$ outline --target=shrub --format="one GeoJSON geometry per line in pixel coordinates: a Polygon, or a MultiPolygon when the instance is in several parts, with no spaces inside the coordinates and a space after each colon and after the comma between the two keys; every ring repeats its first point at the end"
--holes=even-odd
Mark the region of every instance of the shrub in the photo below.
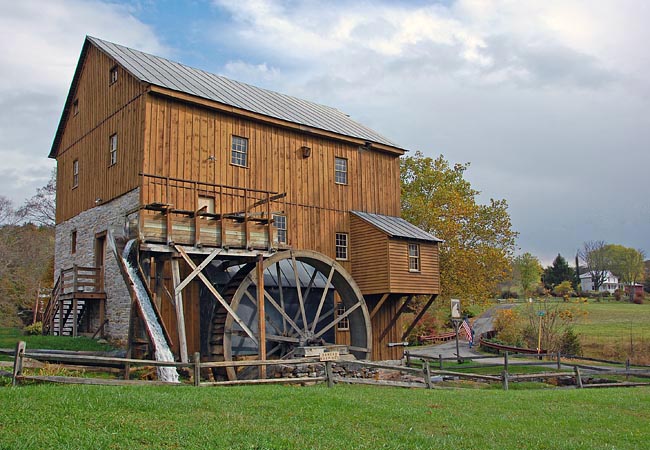
{"type": "Polygon", "coordinates": [[[517,346],[521,346],[523,341],[523,330],[519,315],[515,310],[509,309],[497,310],[494,324],[494,328],[497,333],[497,339],[509,345],[517,346]]]}
{"type": "Polygon", "coordinates": [[[559,349],[562,353],[570,355],[576,355],[580,356],[582,352],[581,345],[578,335],[572,330],[574,328],[568,327],[562,335],[560,339],[560,347],[559,349]]]}
{"type": "Polygon", "coordinates": [[[644,302],[644,294],[641,292],[637,292],[634,297],[633,302],[633,303],[638,304],[643,304],[644,302]]]}
{"type": "Polygon", "coordinates": [[[620,289],[616,289],[614,292],[614,297],[616,301],[621,301],[623,295],[620,289]]]}
{"type": "Polygon", "coordinates": [[[41,335],[42,333],[42,328],[43,324],[40,321],[28,326],[26,326],[23,330],[24,334],[27,335],[41,335]]]}
{"type": "Polygon", "coordinates": [[[518,294],[515,292],[509,290],[505,290],[501,292],[500,298],[505,299],[516,299],[518,298],[518,294]]]}

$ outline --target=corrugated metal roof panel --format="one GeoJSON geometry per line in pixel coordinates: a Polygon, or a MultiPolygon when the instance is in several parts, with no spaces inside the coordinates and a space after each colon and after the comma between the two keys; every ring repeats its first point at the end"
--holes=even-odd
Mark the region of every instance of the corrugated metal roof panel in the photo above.
{"type": "Polygon", "coordinates": [[[371,224],[392,237],[420,240],[425,241],[442,242],[442,240],[423,230],[403,219],[399,217],[356,211],[351,211],[351,213],[371,224]]]}
{"type": "Polygon", "coordinates": [[[294,123],[394,147],[401,148],[393,142],[372,130],[356,122],[337,109],[300,99],[233,80],[156,56],[96,38],[88,36],[88,40],[109,55],[134,76],[144,82],[225,104],[241,109],[294,123]]]}

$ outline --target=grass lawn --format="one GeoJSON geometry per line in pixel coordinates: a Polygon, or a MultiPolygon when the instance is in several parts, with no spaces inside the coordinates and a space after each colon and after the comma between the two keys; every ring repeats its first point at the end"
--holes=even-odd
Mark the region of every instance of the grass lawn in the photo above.
{"type": "Polygon", "coordinates": [[[79,337],[75,338],[64,336],[23,335],[21,330],[17,328],[4,328],[0,327],[0,348],[7,348],[14,349],[18,340],[26,341],[27,350],[42,349],[67,350],[76,351],[108,351],[114,349],[110,346],[105,344],[101,344],[94,340],[87,337],[79,337]]]}
{"type": "Polygon", "coordinates": [[[369,448],[469,448],[474,449],[535,448],[646,448],[650,435],[650,390],[646,388],[591,390],[541,390],[511,391],[487,390],[415,390],[338,385],[330,390],[326,387],[255,386],[223,388],[163,387],[122,387],[30,385],[0,389],[0,448],[290,448],[369,448]]]}

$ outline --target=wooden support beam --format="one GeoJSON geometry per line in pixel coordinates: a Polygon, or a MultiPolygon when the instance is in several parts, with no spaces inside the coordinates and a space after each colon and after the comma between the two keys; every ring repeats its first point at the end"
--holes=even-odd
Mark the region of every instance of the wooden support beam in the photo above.
{"type": "Polygon", "coordinates": [[[401,340],[404,341],[426,312],[437,297],[437,294],[433,294],[422,309],[415,318],[401,337],[401,340]]]}
{"type": "Polygon", "coordinates": [[[72,328],[72,335],[73,337],[77,337],[78,329],[77,331],[78,311],[78,301],[75,295],[72,300],[72,309],[73,307],[72,316],[73,321],[72,328]]]}
{"type": "MultiPolygon", "coordinates": [[[[209,291],[215,298],[242,328],[247,335],[257,344],[258,340],[255,335],[241,318],[237,314],[230,305],[218,292],[203,273],[199,272],[198,276],[209,291]]],[[[190,267],[194,269],[197,267],[184,249],[180,246],[174,245],[174,247],[179,253],[190,267]]]]}
{"type": "MultiPolygon", "coordinates": [[[[265,302],[264,271],[263,263],[264,263],[262,255],[259,255],[256,263],[257,275],[257,286],[258,320],[259,342],[259,359],[266,359],[266,325],[265,302]]],[[[266,379],[266,366],[259,366],[259,375],[261,379],[266,379]]]]}
{"type": "Polygon", "coordinates": [[[389,298],[390,294],[386,293],[381,298],[370,313],[370,317],[371,321],[372,319],[379,311],[383,305],[385,301],[389,298]]]}
{"type": "Polygon", "coordinates": [[[397,312],[391,319],[391,320],[387,326],[379,337],[378,341],[381,342],[388,333],[395,325],[403,312],[409,304],[414,297],[414,295],[409,295],[397,312]]]}
{"type": "Polygon", "coordinates": [[[182,289],[177,289],[180,284],[180,271],[178,258],[172,258],[171,262],[173,282],[175,289],[175,307],[177,323],[177,327],[179,342],[179,350],[181,362],[185,363],[188,362],[187,341],[185,327],[184,313],[183,308],[182,289]]]}
{"type": "Polygon", "coordinates": [[[177,294],[193,280],[216,256],[220,254],[222,250],[221,248],[217,248],[204,259],[179,285],[175,287],[175,294],[177,294]]]}

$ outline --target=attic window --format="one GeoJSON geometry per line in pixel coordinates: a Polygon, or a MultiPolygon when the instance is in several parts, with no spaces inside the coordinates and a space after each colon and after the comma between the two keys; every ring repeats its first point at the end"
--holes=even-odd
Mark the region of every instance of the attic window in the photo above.
{"type": "Polygon", "coordinates": [[[344,185],[348,184],[348,160],[344,158],[335,157],[335,183],[344,185]]]}
{"type": "Polygon", "coordinates": [[[111,68],[109,74],[109,85],[111,85],[118,81],[118,69],[117,65],[111,68]]]}
{"type": "Polygon", "coordinates": [[[73,114],[75,117],[79,112],[79,103],[78,99],[75,99],[72,106],[73,114]]]}
{"type": "Polygon", "coordinates": [[[235,136],[233,134],[231,145],[231,163],[236,166],[247,167],[248,138],[246,138],[235,136]]]}

